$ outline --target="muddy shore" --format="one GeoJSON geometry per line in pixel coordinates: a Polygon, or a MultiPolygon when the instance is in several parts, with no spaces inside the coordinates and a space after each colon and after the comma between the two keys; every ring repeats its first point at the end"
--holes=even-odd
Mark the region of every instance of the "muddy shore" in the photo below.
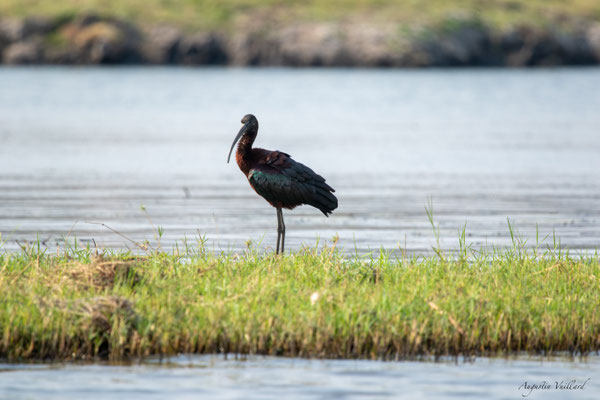
{"type": "Polygon", "coordinates": [[[186,32],[168,25],[138,26],[126,21],[94,15],[85,15],[67,19],[54,19],[35,17],[20,19],[8,18],[0,19],[0,60],[5,64],[147,64],[271,66],[423,67],[470,66],[510,66],[595,65],[600,63],[600,23],[593,21],[580,21],[567,29],[549,28],[545,29],[524,26],[503,30],[493,29],[476,20],[457,20],[436,28],[400,29],[396,23],[382,24],[332,22],[298,22],[291,24],[278,24],[241,26],[228,32],[212,31],[186,32]]]}

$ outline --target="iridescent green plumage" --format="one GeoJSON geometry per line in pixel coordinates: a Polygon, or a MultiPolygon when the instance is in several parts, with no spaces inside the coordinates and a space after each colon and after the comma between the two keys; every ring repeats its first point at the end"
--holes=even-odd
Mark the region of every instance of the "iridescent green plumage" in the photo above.
{"type": "Polygon", "coordinates": [[[291,209],[303,204],[310,205],[320,210],[327,217],[338,205],[337,198],[333,195],[334,189],[325,183],[325,179],[304,165],[293,160],[286,153],[272,152],[276,159],[285,158],[285,162],[282,167],[275,164],[259,165],[255,168],[250,170],[248,177],[249,182],[255,191],[275,207],[291,209]]]}

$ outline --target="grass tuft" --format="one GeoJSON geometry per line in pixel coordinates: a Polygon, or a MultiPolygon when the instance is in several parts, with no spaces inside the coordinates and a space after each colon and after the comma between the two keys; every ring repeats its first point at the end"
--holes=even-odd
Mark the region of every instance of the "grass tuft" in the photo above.
{"type": "Polygon", "coordinates": [[[260,253],[254,245],[241,254],[211,254],[200,239],[197,246],[186,243],[171,253],[152,251],[141,257],[128,253],[97,256],[90,250],[72,249],[62,254],[48,254],[33,245],[18,253],[0,253],[0,358],[9,360],[44,359],[121,359],[159,354],[190,353],[239,353],[315,357],[392,359],[450,355],[495,355],[522,352],[545,354],[564,352],[582,354],[600,350],[600,261],[597,254],[576,256],[555,248],[527,250],[515,230],[513,248],[481,252],[465,247],[455,254],[438,254],[428,257],[400,257],[382,250],[379,255],[347,256],[335,247],[306,248],[280,256],[260,253]]]}
{"type": "Polygon", "coordinates": [[[127,284],[132,286],[140,282],[141,277],[139,271],[135,270],[135,265],[140,262],[135,259],[126,259],[122,260],[116,259],[108,259],[101,256],[95,257],[91,263],[74,262],[70,264],[66,264],[65,267],[70,269],[70,276],[74,284],[81,286],[84,290],[94,286],[99,290],[111,288],[117,283],[122,282],[127,282],[127,284]]]}

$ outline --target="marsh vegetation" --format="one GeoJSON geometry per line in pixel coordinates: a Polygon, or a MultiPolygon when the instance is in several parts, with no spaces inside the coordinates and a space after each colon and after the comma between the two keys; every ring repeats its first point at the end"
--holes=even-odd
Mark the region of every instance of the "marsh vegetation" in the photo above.
{"type": "Polygon", "coordinates": [[[560,352],[583,354],[600,349],[600,325],[599,256],[575,256],[557,247],[526,251],[517,239],[513,248],[479,253],[463,245],[461,252],[423,257],[393,256],[383,251],[377,255],[344,256],[334,245],[306,248],[279,256],[259,252],[251,246],[241,254],[213,254],[200,243],[187,243],[170,252],[150,251],[144,255],[105,252],[99,255],[94,250],[71,247],[57,254],[45,254],[40,248],[30,247],[19,253],[0,254],[0,358],[11,360],[40,359],[112,359],[182,353],[234,353],[339,358],[402,359],[422,356],[461,355],[492,355],[522,352],[545,354],[560,352]]]}

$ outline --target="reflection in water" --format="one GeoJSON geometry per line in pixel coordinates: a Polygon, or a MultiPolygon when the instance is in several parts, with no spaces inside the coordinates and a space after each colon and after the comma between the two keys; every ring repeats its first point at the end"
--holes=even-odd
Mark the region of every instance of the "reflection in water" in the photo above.
{"type": "Polygon", "coordinates": [[[466,223],[467,239],[474,247],[510,244],[507,217],[533,245],[539,230],[539,239],[552,246],[554,232],[568,248],[589,251],[600,243],[600,178],[599,137],[600,69],[444,71],[368,70],[204,69],[144,68],[79,69],[62,68],[0,69],[0,228],[5,249],[17,249],[19,243],[40,239],[51,249],[74,237],[101,247],[134,247],[131,243],[95,222],[104,223],[136,241],[154,240],[157,225],[164,228],[162,247],[171,248],[177,240],[205,237],[210,250],[240,250],[250,238],[264,247],[275,246],[276,211],[252,192],[235,165],[226,163],[227,152],[243,115],[252,111],[262,123],[257,146],[283,150],[328,178],[340,201],[340,207],[328,220],[308,206],[286,213],[287,245],[292,249],[340,236],[339,246],[349,252],[404,248],[410,252],[424,252],[435,242],[424,208],[431,197],[444,249],[458,247],[458,232],[466,223]]]}

